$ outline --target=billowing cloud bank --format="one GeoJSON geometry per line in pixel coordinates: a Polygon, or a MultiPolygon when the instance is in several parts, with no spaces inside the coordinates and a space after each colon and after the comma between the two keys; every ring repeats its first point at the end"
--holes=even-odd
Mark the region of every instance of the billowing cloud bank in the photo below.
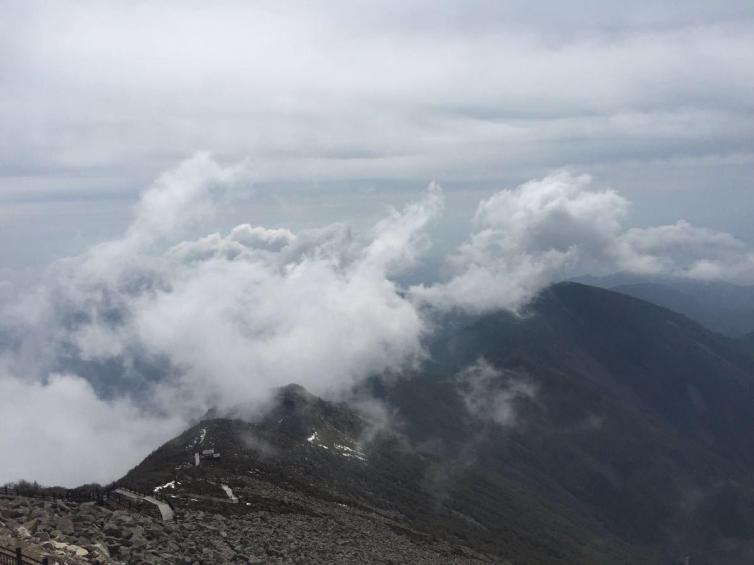
{"type": "Polygon", "coordinates": [[[45,383],[27,381],[0,375],[0,411],[2,415],[2,430],[0,434],[0,450],[3,454],[0,476],[1,483],[22,478],[38,480],[48,484],[75,485],[91,481],[107,482],[115,479],[135,464],[139,455],[144,456],[166,439],[166,435],[179,433],[183,424],[180,418],[173,416],[157,416],[146,414],[125,398],[109,402],[101,400],[87,381],[77,376],[53,374],[45,383]]]}
{"type": "Polygon", "coordinates": [[[139,201],[132,224],[120,238],[91,247],[85,254],[56,262],[40,285],[4,303],[1,332],[0,406],[4,419],[0,450],[19,454],[12,465],[0,466],[0,482],[25,477],[50,483],[110,480],[207,409],[253,408],[266,400],[272,387],[296,381],[318,394],[337,394],[370,374],[400,371],[421,362],[429,312],[457,308],[477,313],[499,309],[518,310],[543,287],[574,272],[619,270],[692,277],[749,280],[754,276],[754,255],[744,243],[729,235],[681,223],[651,228],[624,228],[629,203],[615,191],[592,188],[591,178],[563,172],[494,194],[479,204],[469,239],[448,258],[449,278],[403,289],[396,281],[430,245],[426,227],[443,212],[442,189],[432,184],[415,203],[391,212],[366,235],[354,235],[342,224],[295,233],[283,227],[239,225],[226,234],[216,233],[194,240],[184,238],[190,227],[209,219],[230,190],[249,185],[245,165],[225,167],[201,153],[160,177],[139,201]],[[53,465],[49,453],[59,454],[53,465]]]}
{"type": "Polygon", "coordinates": [[[0,447],[25,453],[16,466],[0,468],[0,482],[24,476],[51,482],[79,479],[106,480],[125,469],[122,458],[111,460],[109,465],[85,466],[86,454],[120,450],[132,463],[187,422],[212,407],[230,409],[264,402],[273,387],[297,381],[318,394],[335,393],[369,374],[401,370],[422,358],[423,317],[390,278],[409,266],[428,244],[422,229],[443,210],[440,187],[431,186],[419,201],[391,214],[376,225],[368,238],[356,239],[344,225],[294,234],[288,230],[241,225],[226,235],[213,234],[195,241],[179,240],[191,224],[208,217],[227,191],[244,183],[244,167],[222,167],[202,153],[161,177],[141,198],[132,223],[122,238],[92,247],[86,254],[56,263],[40,286],[4,307],[4,334],[8,340],[2,365],[3,409],[14,432],[3,432],[0,447]],[[46,469],[40,458],[50,452],[65,452],[64,461],[46,469]],[[80,372],[93,382],[95,388],[78,375],[48,376],[62,370],[80,372]],[[59,431],[38,437],[38,431],[50,427],[59,431]],[[48,410],[55,397],[60,400],[57,410],[48,410]],[[57,442],[60,449],[50,451],[50,444],[57,442]],[[110,425],[101,425],[109,413],[110,425]]]}
{"type": "Polygon", "coordinates": [[[658,227],[625,229],[624,224],[630,203],[613,190],[594,190],[590,176],[561,172],[539,180],[531,181],[511,190],[500,191],[480,203],[473,221],[476,230],[449,260],[453,276],[444,283],[411,288],[412,296],[416,302],[444,308],[457,307],[476,312],[498,309],[517,310],[548,284],[577,274],[622,271],[646,275],[678,276],[707,280],[724,279],[744,282],[754,280],[754,254],[747,244],[726,233],[695,227],[684,221],[658,227]]]}

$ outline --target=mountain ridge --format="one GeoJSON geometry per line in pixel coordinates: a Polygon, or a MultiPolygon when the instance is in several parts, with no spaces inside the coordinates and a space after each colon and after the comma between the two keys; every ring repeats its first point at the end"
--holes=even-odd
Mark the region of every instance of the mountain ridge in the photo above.
{"type": "Polygon", "coordinates": [[[562,283],[544,290],[518,315],[502,312],[473,317],[455,314],[437,321],[438,332],[428,347],[431,361],[410,374],[374,376],[353,389],[352,398],[378,404],[383,421],[376,422],[356,403],[318,398],[295,383],[277,390],[265,414],[251,419],[228,418],[215,411],[149,455],[115,484],[160,493],[174,504],[178,517],[216,516],[228,527],[237,521],[261,533],[259,516],[272,516],[288,534],[334,520],[348,537],[375,528],[375,540],[362,539],[371,561],[387,542],[414,556],[415,562],[562,564],[692,563],[696,565],[737,565],[754,561],[754,441],[748,432],[754,428],[754,358],[740,341],[716,333],[683,315],[628,295],[575,283],[562,283]]]}
{"type": "Polygon", "coordinates": [[[423,371],[400,378],[374,377],[359,391],[379,400],[395,418],[390,431],[364,447],[360,436],[368,424],[345,404],[332,405],[294,386],[283,388],[274,407],[263,422],[223,424],[230,427],[250,426],[253,461],[290,488],[343,501],[397,510],[408,527],[468,545],[489,555],[540,563],[627,563],[638,558],[651,563],[692,553],[698,561],[726,553],[716,546],[720,524],[709,525],[711,541],[698,542],[699,522],[716,512],[720,523],[730,522],[729,514],[737,512],[741,551],[750,551],[754,508],[738,509],[729,498],[754,486],[746,473],[754,461],[754,443],[743,430],[754,428],[748,407],[754,399],[754,364],[736,341],[710,331],[683,315],[630,296],[575,283],[560,283],[542,292],[520,316],[501,312],[473,318],[456,317],[430,346],[432,360],[423,371]],[[508,398],[508,421],[469,412],[468,393],[474,379],[467,372],[482,360],[490,366],[486,393],[508,398]],[[691,511],[684,506],[683,497],[692,492],[702,492],[691,511]],[[542,542],[544,529],[553,530],[554,543],[542,542]],[[345,447],[362,457],[347,460],[345,447]],[[370,484],[369,495],[356,492],[370,484]]]}

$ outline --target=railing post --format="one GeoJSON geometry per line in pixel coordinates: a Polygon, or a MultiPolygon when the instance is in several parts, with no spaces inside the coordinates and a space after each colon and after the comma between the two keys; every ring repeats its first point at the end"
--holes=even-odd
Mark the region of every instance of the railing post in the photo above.
{"type": "Polygon", "coordinates": [[[43,557],[41,562],[42,564],[43,565],[49,565],[49,558],[47,557],[43,557]]]}
{"type": "Polygon", "coordinates": [[[23,565],[23,560],[22,551],[20,547],[16,547],[16,565],[23,565]]]}

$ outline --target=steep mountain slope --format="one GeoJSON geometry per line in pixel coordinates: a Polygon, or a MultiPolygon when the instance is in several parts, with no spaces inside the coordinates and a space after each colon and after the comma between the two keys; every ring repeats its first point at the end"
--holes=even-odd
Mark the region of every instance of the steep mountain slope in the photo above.
{"type": "Polygon", "coordinates": [[[574,496],[581,507],[627,541],[666,549],[669,556],[693,555],[696,563],[743,563],[738,552],[751,551],[754,519],[751,493],[754,444],[751,433],[754,428],[754,364],[736,343],[666,309],[606,290],[571,283],[557,285],[542,293],[521,318],[499,313],[475,320],[454,320],[454,329],[434,346],[435,373],[401,383],[389,393],[394,402],[401,404],[401,416],[414,422],[408,427],[421,437],[452,415],[436,413],[441,403],[434,405],[432,415],[414,416],[421,412],[409,401],[431,384],[457,390],[457,378],[449,378],[481,357],[509,373],[497,378],[502,389],[512,374],[535,385],[537,393],[518,411],[519,421],[501,441],[499,434],[490,434],[478,448],[485,453],[484,468],[522,477],[527,484],[555,496],[574,496]]]}
{"type": "MultiPolygon", "coordinates": [[[[344,405],[329,403],[311,395],[298,385],[291,385],[281,390],[275,404],[263,420],[253,423],[235,419],[214,418],[203,421],[154,452],[118,483],[144,491],[162,491],[179,511],[201,511],[241,517],[266,512],[276,516],[287,516],[291,524],[303,525],[316,521],[339,524],[341,532],[351,529],[359,539],[345,537],[337,544],[364,545],[373,556],[395,554],[391,546],[410,545],[412,556],[392,557],[396,561],[464,563],[489,562],[489,558],[463,545],[457,538],[450,544],[414,527],[415,523],[402,514],[399,509],[422,503],[421,494],[406,487],[406,473],[413,471],[400,449],[370,449],[368,456],[357,443],[365,429],[365,422],[344,405]],[[385,530],[397,538],[365,536],[364,527],[376,534],[385,530]],[[206,453],[196,466],[196,456],[210,450],[213,454],[206,453]]],[[[319,545],[302,539],[299,544],[301,551],[319,545]]],[[[294,526],[290,535],[297,535],[294,526]]]]}
{"type": "Polygon", "coordinates": [[[253,422],[223,419],[206,420],[157,450],[120,482],[146,490],[164,485],[176,507],[225,513],[262,511],[290,515],[292,520],[322,512],[358,512],[433,555],[451,559],[540,564],[674,563],[737,564],[754,562],[754,410],[754,360],[738,342],[714,333],[674,312],[615,292],[571,283],[557,285],[543,292],[521,317],[500,313],[479,317],[453,316],[440,320],[425,370],[412,375],[373,378],[356,393],[377,399],[384,406],[381,428],[344,404],[322,401],[296,386],[284,388],[266,417],[253,422]],[[212,448],[222,455],[194,467],[194,453],[212,448]],[[229,487],[241,504],[231,504],[222,485],[229,487]]]}
{"type": "Polygon", "coordinates": [[[503,562],[507,559],[514,563],[631,563],[644,558],[643,553],[627,547],[603,530],[599,534],[579,522],[579,518],[564,505],[560,506],[500,475],[458,476],[443,454],[417,448],[398,434],[379,432],[375,436],[368,423],[344,405],[324,402],[294,384],[282,390],[275,406],[263,420],[252,423],[239,420],[217,419],[205,420],[159,449],[118,482],[143,491],[166,485],[162,490],[179,511],[194,510],[242,514],[262,511],[289,515],[293,521],[322,513],[322,504],[339,515],[338,521],[347,521],[349,512],[368,516],[378,528],[388,528],[422,549],[454,562],[503,562]],[[206,449],[215,450],[221,457],[203,460],[195,467],[193,455],[206,449]],[[222,485],[229,487],[241,504],[230,504],[222,485]]]}
{"type": "Polygon", "coordinates": [[[674,424],[677,430],[686,433],[696,432],[695,439],[711,434],[711,446],[717,449],[728,447],[728,453],[754,461],[754,441],[742,426],[754,424],[754,415],[748,408],[751,404],[754,367],[735,341],[717,335],[682,316],[640,300],[636,300],[611,292],[572,283],[564,283],[544,291],[521,319],[500,313],[475,321],[436,348],[435,358],[443,369],[457,370],[481,356],[498,363],[507,363],[518,357],[531,363],[581,375],[596,386],[614,396],[627,406],[646,409],[674,424]]]}

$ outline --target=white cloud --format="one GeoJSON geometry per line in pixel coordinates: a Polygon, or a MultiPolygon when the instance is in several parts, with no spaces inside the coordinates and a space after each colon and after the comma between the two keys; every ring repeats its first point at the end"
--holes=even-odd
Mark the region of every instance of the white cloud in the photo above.
{"type": "Polygon", "coordinates": [[[392,210],[389,216],[378,223],[373,230],[373,238],[365,250],[365,261],[371,269],[393,274],[414,264],[418,255],[425,251],[430,246],[424,230],[429,221],[440,215],[443,209],[443,197],[441,189],[436,183],[431,183],[422,200],[411,204],[401,211],[392,210]]]}
{"type": "Polygon", "coordinates": [[[685,221],[681,220],[674,224],[645,228],[632,228],[621,234],[616,243],[617,265],[627,271],[642,274],[679,276],[702,280],[726,280],[734,282],[749,283],[754,282],[754,252],[749,245],[727,233],[700,227],[696,227],[685,221]]]}
{"type": "MultiPolygon", "coordinates": [[[[754,88],[754,8],[750,1],[621,4],[590,1],[588,9],[570,10],[555,2],[468,2],[384,1],[378,6],[359,1],[286,2],[218,0],[211,9],[196,0],[132,3],[73,0],[65,5],[37,0],[5,0],[0,25],[0,219],[0,264],[39,268],[54,258],[80,253],[86,242],[112,238],[127,221],[121,199],[136,199],[136,190],[181,158],[207,148],[226,159],[249,158],[259,182],[286,194],[284,198],[302,211],[299,226],[311,226],[324,216],[339,221],[372,223],[374,211],[351,189],[374,188],[376,200],[406,201],[416,186],[436,178],[460,201],[471,191],[545,175],[561,163],[597,173],[640,203],[641,223],[669,223],[676,217],[658,217],[657,209],[681,208],[681,216],[752,238],[749,185],[754,131],[750,93],[754,88]],[[661,198],[667,206],[652,207],[661,198]]],[[[225,216],[223,228],[252,219],[255,224],[294,226],[289,206],[270,201],[249,203],[243,218],[225,216]]]]}
{"type": "Polygon", "coordinates": [[[325,2],[309,4],[219,2],[210,10],[195,2],[123,4],[80,1],[64,7],[36,1],[6,2],[0,46],[3,75],[0,163],[8,178],[0,189],[14,194],[23,188],[54,192],[62,175],[75,177],[77,186],[124,188],[124,177],[140,180],[180,156],[209,146],[224,155],[251,155],[261,178],[282,180],[385,179],[495,179],[515,168],[517,177],[555,162],[590,163],[624,159],[650,158],[729,154],[742,148],[751,136],[749,96],[754,79],[749,61],[754,53],[750,5],[658,9],[650,3],[615,11],[598,4],[576,14],[553,4],[535,11],[521,3],[470,2],[461,11],[453,3],[389,2],[377,9],[364,3],[325,2]]]}
{"type": "Polygon", "coordinates": [[[504,309],[515,310],[528,302],[539,290],[566,274],[568,268],[576,265],[586,256],[599,260],[607,252],[626,212],[628,202],[613,191],[588,191],[591,178],[562,172],[543,179],[526,183],[512,190],[504,190],[481,202],[474,218],[475,231],[450,259],[449,263],[455,274],[447,283],[413,287],[410,292],[416,300],[444,307],[459,307],[473,311],[504,309]]]}
{"type": "MultiPolygon", "coordinates": [[[[76,466],[109,441],[128,442],[127,457],[209,409],[253,409],[268,399],[272,387],[298,382],[316,394],[337,396],[368,375],[410,369],[423,359],[422,340],[430,330],[425,308],[461,308],[474,312],[520,308],[542,288],[576,270],[615,269],[703,278],[754,276],[751,250],[733,236],[681,222],[667,226],[625,229],[629,202],[615,191],[594,189],[590,177],[562,172],[493,194],[479,204],[469,239],[449,259],[450,277],[444,282],[401,289],[395,279],[413,266],[430,245],[427,227],[444,211],[443,191],[433,183],[418,200],[388,214],[368,234],[355,234],[345,225],[298,231],[245,224],[195,240],[184,240],[187,226],[208,220],[228,189],[248,178],[244,166],[224,166],[202,153],[162,176],[145,192],[124,235],[54,264],[40,284],[3,304],[1,333],[4,343],[4,398],[24,398],[25,412],[15,413],[5,440],[13,449],[27,432],[26,453],[11,470],[22,477],[45,479],[38,467],[53,441],[72,446],[60,456],[65,481],[102,479],[106,474],[125,470],[126,455],[102,467],[76,466]],[[29,414],[50,411],[58,397],[60,406],[51,414],[51,426],[78,411],[69,431],[45,431],[46,424],[33,425],[29,414]],[[121,423],[138,419],[131,437],[121,423]],[[88,441],[79,454],[73,437],[78,436],[88,441]],[[101,423],[108,411],[113,414],[112,426],[101,423]],[[167,412],[169,419],[148,415],[167,412]]],[[[486,397],[484,387],[499,382],[500,373],[481,362],[465,373],[469,410],[486,412],[501,426],[513,423],[515,399],[533,395],[530,385],[515,379],[486,397]]]]}
{"type": "Polygon", "coordinates": [[[3,419],[0,447],[3,457],[0,467],[0,484],[21,479],[36,480],[48,485],[74,486],[85,480],[106,483],[136,464],[151,450],[177,433],[185,426],[186,422],[174,416],[153,416],[145,413],[126,400],[105,401],[97,397],[90,384],[83,379],[72,375],[53,374],[47,383],[32,382],[1,374],[0,379],[0,409],[3,419]]]}
{"type": "Polygon", "coordinates": [[[214,234],[195,241],[179,241],[187,222],[205,220],[221,194],[245,175],[242,167],[224,167],[203,153],[179,165],[175,171],[162,175],[143,196],[135,211],[134,221],[121,238],[96,245],[80,256],[55,263],[43,284],[6,307],[6,320],[15,345],[7,367],[31,380],[43,381],[50,371],[60,370],[62,361],[94,365],[101,374],[103,365],[115,361],[117,367],[105,385],[117,394],[136,395],[134,389],[147,386],[146,403],[189,419],[209,408],[232,408],[265,402],[274,387],[296,381],[317,394],[335,394],[369,374],[400,370],[420,360],[425,324],[417,308],[402,294],[390,275],[410,266],[428,245],[423,229],[442,211],[442,192],[432,184],[423,198],[400,211],[392,210],[366,239],[354,238],[343,225],[293,234],[289,229],[239,225],[226,235],[214,234]],[[157,362],[158,377],[138,373],[145,359],[157,362]]]}
{"type": "Polygon", "coordinates": [[[274,254],[291,245],[296,241],[296,237],[289,229],[271,229],[243,224],[236,227],[225,237],[218,233],[214,233],[195,241],[183,241],[174,246],[168,253],[183,261],[204,260],[214,257],[222,257],[231,260],[243,255],[256,254],[274,254]]]}
{"type": "Polygon", "coordinates": [[[525,377],[510,371],[503,371],[495,367],[484,359],[480,358],[474,363],[459,373],[457,378],[464,403],[468,411],[473,417],[484,420],[488,419],[503,427],[514,427],[518,420],[517,405],[520,399],[535,399],[537,387],[525,377]]]}
{"type": "Polygon", "coordinates": [[[152,243],[160,237],[177,237],[186,226],[205,220],[213,215],[218,200],[232,188],[249,177],[245,162],[230,166],[223,166],[213,159],[209,153],[201,152],[196,154],[190,159],[183,161],[179,166],[160,175],[149,190],[142,195],[135,213],[135,219],[128,231],[126,238],[136,238],[139,242],[152,243]]]}
{"type": "Polygon", "coordinates": [[[693,226],[684,220],[672,225],[625,229],[624,224],[630,203],[613,190],[594,190],[590,176],[560,172],[536,181],[531,181],[511,190],[502,190],[479,204],[474,220],[476,230],[448,261],[452,274],[446,282],[411,287],[410,294],[416,302],[444,308],[461,308],[475,313],[499,309],[518,310],[543,288],[552,283],[578,274],[623,271],[648,275],[676,276],[710,280],[723,279],[745,282],[754,280],[754,252],[748,245],[729,234],[693,226]]]}
{"type": "Polygon", "coordinates": [[[336,391],[369,374],[399,370],[421,358],[424,323],[417,309],[403,296],[389,275],[411,265],[427,244],[422,230],[442,209],[441,189],[433,184],[422,200],[390,215],[375,226],[371,239],[361,246],[342,228],[292,234],[288,230],[238,226],[227,237],[212,236],[193,243],[178,244],[169,254],[194,260],[177,266],[169,275],[169,289],[142,296],[133,303],[131,328],[144,348],[167,356],[186,372],[179,386],[224,407],[264,399],[270,387],[294,381],[319,394],[336,391]]]}

